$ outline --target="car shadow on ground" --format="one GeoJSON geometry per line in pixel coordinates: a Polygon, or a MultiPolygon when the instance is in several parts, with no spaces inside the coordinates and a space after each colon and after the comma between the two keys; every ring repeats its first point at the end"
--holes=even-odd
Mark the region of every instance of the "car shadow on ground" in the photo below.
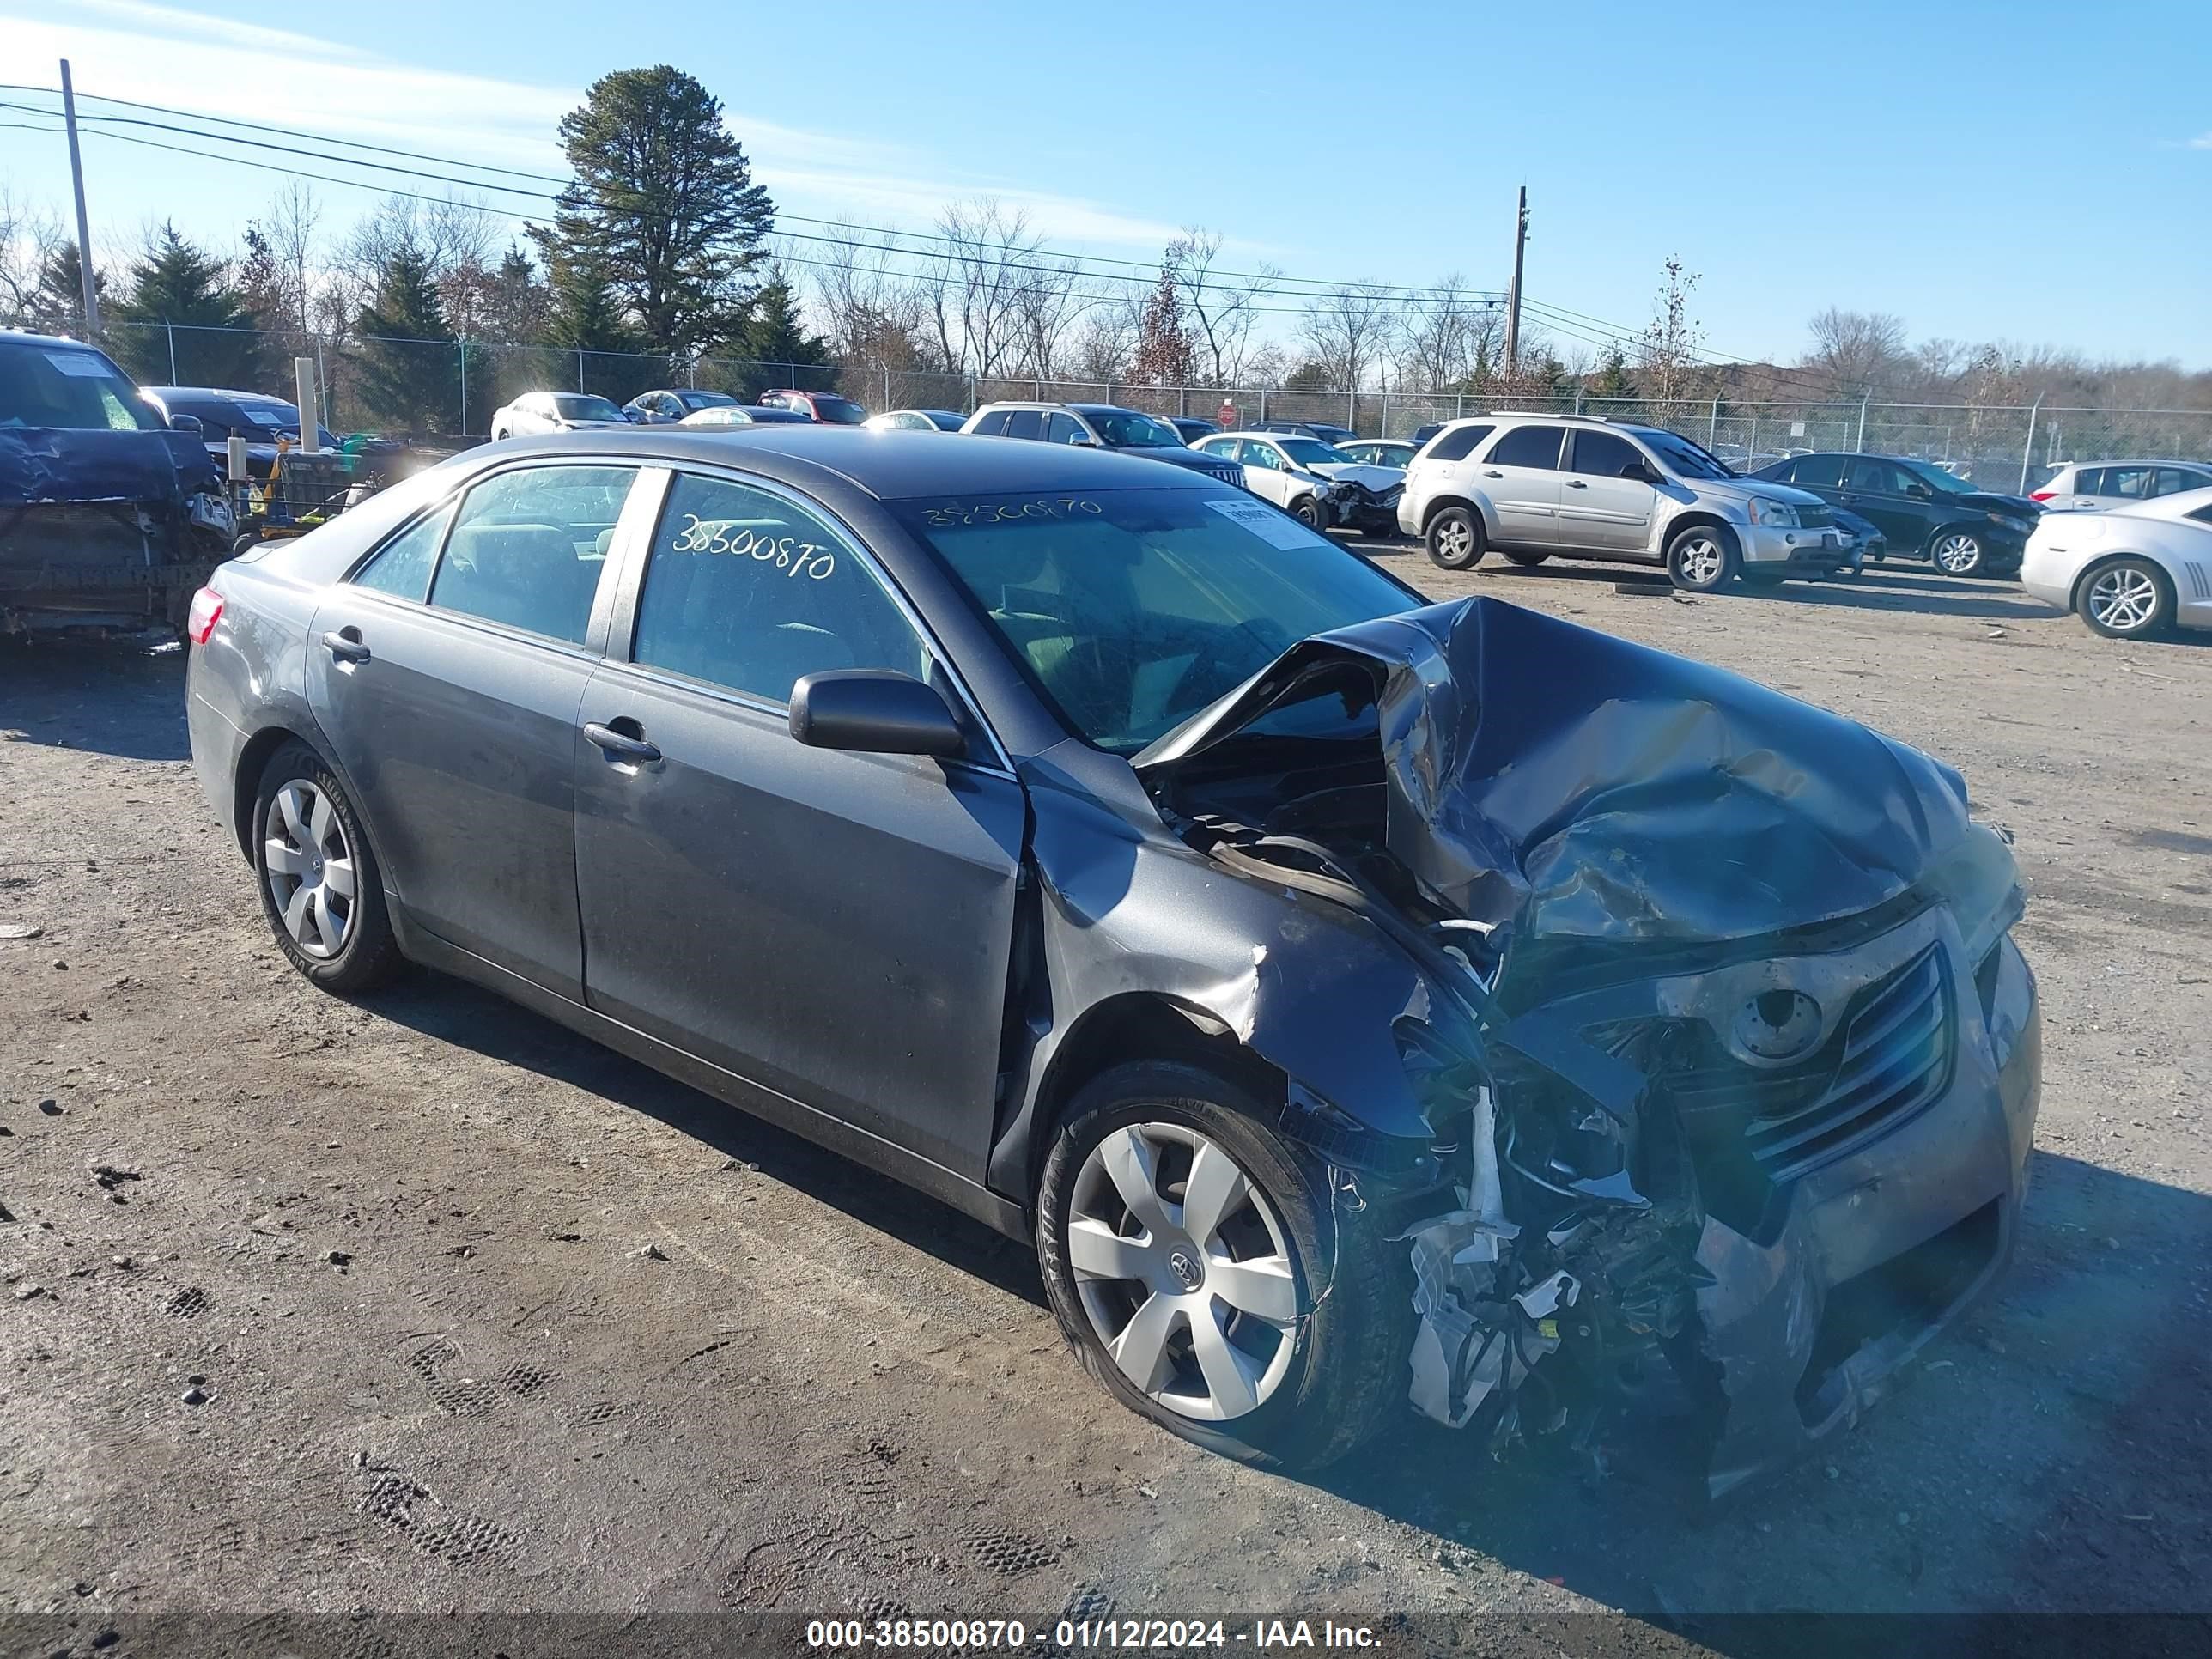
{"type": "Polygon", "coordinates": [[[19,734],[14,740],[83,750],[131,759],[167,762],[189,759],[189,743],[183,718],[185,654],[180,642],[135,640],[51,642],[0,639],[0,733],[19,734]]]}
{"type": "Polygon", "coordinates": [[[1988,1296],[1911,1367],[1897,1392],[1856,1428],[1829,1437],[1806,1462],[1709,1509],[1678,1443],[1643,1442],[1625,1425],[1608,1431],[1609,1472],[1596,1480],[1583,1462],[1523,1447],[1498,1463],[1452,1431],[1409,1418],[1316,1485],[1610,1607],[1678,1628],[1721,1652],[1740,1651],[1728,1620],[1699,1614],[1785,1612],[2204,1613],[2212,1599],[2203,1578],[2199,1493],[2212,1474],[2212,1422],[2202,1356],[2212,1349],[2212,1311],[2183,1286],[2212,1248],[2212,1198],[2061,1156],[2039,1152],[2016,1259],[1988,1296]],[[1790,1564],[1794,1607],[1765,1588],[1765,1561],[1790,1564]]]}
{"type": "Polygon", "coordinates": [[[1043,1308],[1046,1301],[1031,1249],[909,1187],[675,1080],[550,1020],[461,981],[418,969],[397,986],[362,999],[362,1006],[413,1030],[574,1085],[618,1106],[647,1114],[724,1156],[754,1164],[778,1181],[1025,1301],[1043,1308]]]}

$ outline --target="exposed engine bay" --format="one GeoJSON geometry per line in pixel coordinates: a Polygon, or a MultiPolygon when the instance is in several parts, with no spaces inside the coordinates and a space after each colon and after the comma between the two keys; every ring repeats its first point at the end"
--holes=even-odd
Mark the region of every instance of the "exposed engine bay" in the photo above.
{"type": "Polygon", "coordinates": [[[1385,1205],[1409,1253],[1419,1329],[1409,1359],[1411,1401],[1424,1414],[1504,1448],[1529,1435],[1565,1433],[1589,1450],[1622,1407],[1689,1419],[1705,1440],[1716,1496],[1787,1460],[1874,1402],[1896,1369],[2000,1269],[2023,1183],[2039,1068],[2031,978],[2007,935],[2023,903],[2008,847],[1971,818],[1957,774],[1862,726],[1728,674],[1491,600],[1392,617],[1300,643],[1252,682],[1137,757],[1138,770],[1177,833],[1231,871],[1355,908],[1421,967],[1421,990],[1393,1027],[1431,1135],[1419,1152],[1329,1149],[1359,1201],[1385,1205]]]}

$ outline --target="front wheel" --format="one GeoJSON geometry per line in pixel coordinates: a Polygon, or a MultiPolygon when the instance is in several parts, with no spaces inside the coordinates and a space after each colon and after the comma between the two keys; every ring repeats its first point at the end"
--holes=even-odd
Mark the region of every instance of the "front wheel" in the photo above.
{"type": "Polygon", "coordinates": [[[388,981],[401,962],[375,862],[353,805],[322,758],[302,744],[289,743],[271,757],[257,791],[253,820],[253,860],[265,915],[282,951],[305,976],[325,989],[350,995],[388,981]]]}
{"type": "Polygon", "coordinates": [[[1929,555],[1931,562],[1945,574],[1963,578],[1982,574],[1988,562],[1987,548],[1979,537],[1970,532],[1948,530],[1939,532],[1930,544],[1929,555]]]}
{"type": "Polygon", "coordinates": [[[2109,638],[2139,638],[2154,636],[2164,630],[2174,611],[2172,594],[2163,569],[2146,559],[2128,556],[2101,567],[2080,587],[2077,611],[2093,630],[2109,638]]]}
{"type": "Polygon", "coordinates": [[[1238,1460],[1286,1468],[1314,1468],[1346,1454],[1369,1435],[1405,1382],[1412,1328],[1410,1270],[1401,1248],[1387,1244],[1368,1212],[1331,1208],[1328,1170],[1264,1126],[1264,1104],[1213,1073],[1184,1064],[1139,1061],[1106,1072],[1078,1094],[1047,1158],[1037,1205],[1037,1248],[1047,1293],[1068,1342],[1087,1370],[1120,1401],[1183,1438],[1238,1460]]]}
{"type": "Polygon", "coordinates": [[[1299,497],[1290,507],[1293,516],[1309,528],[1319,532],[1326,528],[1326,520],[1319,502],[1313,495],[1299,497]]]}
{"type": "Polygon", "coordinates": [[[1452,571],[1473,568],[1480,562],[1486,548],[1481,522],[1468,508],[1454,507],[1440,510],[1430,520],[1425,538],[1429,556],[1437,567],[1452,571]]]}
{"type": "Polygon", "coordinates": [[[1692,525],[1678,532],[1668,544],[1665,568],[1676,587],[1695,592],[1709,592],[1724,586],[1735,573],[1739,559],[1735,547],[1723,531],[1711,526],[1692,525]]]}

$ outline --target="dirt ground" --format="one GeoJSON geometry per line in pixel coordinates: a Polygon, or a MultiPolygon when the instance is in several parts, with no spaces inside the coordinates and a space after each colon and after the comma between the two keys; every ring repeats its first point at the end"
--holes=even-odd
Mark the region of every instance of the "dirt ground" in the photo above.
{"type": "Polygon", "coordinates": [[[1408,550],[1370,550],[1437,596],[1490,592],[1735,669],[1881,727],[1962,768],[1983,817],[2012,831],[2033,894],[2020,934],[2045,998],[2046,1090],[2021,1256],[1994,1300],[1927,1353],[1898,1396],[1810,1462],[1707,1517],[1634,1462],[1596,1490],[1536,1455],[1496,1464],[1410,1417],[1371,1453],[1313,1483],[1244,1471],[1158,1433],[1091,1387],[1061,1347],[1028,1253],[951,1212],[473,990],[425,975],[356,1005],[319,994],[283,965],[234,848],[214,825],[187,764],[178,653],[0,647],[0,923],[43,930],[0,946],[0,1609],[102,1617],[159,1610],[795,1610],[809,1613],[1515,1613],[1610,1607],[1676,1627],[1735,1611],[2212,1610],[2212,647],[2102,641],[2009,589],[1893,567],[1862,580],[1689,600],[1615,592],[1622,571],[1588,567],[1443,575],[1408,550]]]}

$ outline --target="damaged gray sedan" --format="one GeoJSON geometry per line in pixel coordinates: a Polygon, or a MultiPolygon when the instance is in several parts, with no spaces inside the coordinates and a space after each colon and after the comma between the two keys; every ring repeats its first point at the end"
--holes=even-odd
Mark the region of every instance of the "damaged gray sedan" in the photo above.
{"type": "Polygon", "coordinates": [[[196,766],[294,964],[333,992],[364,991],[410,960],[471,980],[1035,1243],[1050,1301],[1081,1361],[1133,1410],[1229,1455],[1294,1468],[1341,1456],[1405,1402],[1496,1449],[1542,1433],[1589,1443],[1613,1413],[1645,1412],[1691,1425],[1720,1492],[1847,1425],[2006,1261],[2024,1188],[2041,1064],[2033,981],[2008,935],[2022,900],[2008,848],[1970,817],[1958,775],[1856,724],[1718,672],[1486,599],[1437,606],[1251,496],[1203,475],[1107,453],[830,428],[724,435],[620,428],[477,450],[423,474],[313,534],[223,566],[194,605],[188,709],[196,766]]]}

